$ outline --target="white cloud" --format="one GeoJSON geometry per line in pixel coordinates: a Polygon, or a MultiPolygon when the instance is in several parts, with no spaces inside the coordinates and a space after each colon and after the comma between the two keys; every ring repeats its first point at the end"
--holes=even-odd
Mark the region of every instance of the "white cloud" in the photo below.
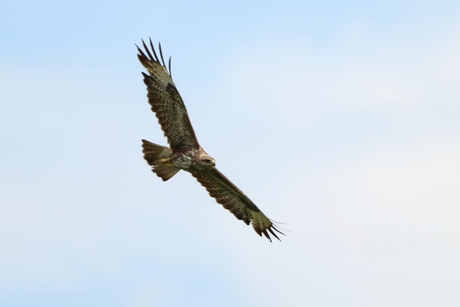
{"type": "Polygon", "coordinates": [[[460,218],[460,161],[460,135],[427,136],[406,144],[390,146],[323,172],[292,188],[289,199],[280,204],[287,223],[283,226],[291,230],[282,242],[269,245],[253,240],[235,240],[232,244],[241,269],[244,273],[248,289],[258,300],[253,304],[272,306],[283,304],[294,306],[303,306],[307,303],[317,306],[328,306],[340,301],[342,306],[432,306],[436,305],[454,306],[459,297],[457,289],[460,285],[460,271],[457,264],[460,253],[460,231],[458,225],[460,218]]]}
{"type": "Polygon", "coordinates": [[[245,106],[256,108],[261,112],[273,112],[286,122],[302,129],[307,128],[324,114],[329,112],[383,110],[398,113],[424,109],[428,106],[455,105],[456,97],[460,97],[458,85],[459,58],[458,31],[452,30],[429,48],[422,49],[418,46],[394,45],[393,39],[403,42],[404,36],[396,38],[387,35],[381,39],[372,35],[364,23],[344,29],[344,34],[339,36],[336,42],[326,47],[319,48],[311,43],[290,43],[285,41],[283,45],[274,46],[271,40],[268,46],[262,44],[256,45],[230,61],[224,81],[231,85],[226,87],[232,90],[223,94],[233,103],[240,103],[245,106]],[[344,39],[351,36],[357,39],[344,39]]]}
{"type": "MultiPolygon", "coordinates": [[[[458,158],[460,154],[460,140],[457,136],[437,139],[429,137],[405,146],[385,148],[364,159],[349,163],[315,179],[314,183],[302,187],[294,199],[301,199],[303,203],[313,203],[321,201],[321,209],[312,209],[309,215],[319,212],[325,220],[319,224],[315,224],[314,228],[327,224],[332,226],[326,233],[341,241],[340,246],[358,249],[377,245],[381,252],[398,251],[402,249],[420,248],[426,250],[439,250],[460,252],[460,233],[456,222],[460,215],[460,210],[457,205],[460,201],[460,193],[457,188],[460,184],[460,163],[458,158]],[[341,236],[343,230],[348,236],[341,236]],[[381,244],[376,243],[380,240],[381,244]]],[[[316,242],[326,249],[325,241],[330,243],[330,240],[316,242]]]]}

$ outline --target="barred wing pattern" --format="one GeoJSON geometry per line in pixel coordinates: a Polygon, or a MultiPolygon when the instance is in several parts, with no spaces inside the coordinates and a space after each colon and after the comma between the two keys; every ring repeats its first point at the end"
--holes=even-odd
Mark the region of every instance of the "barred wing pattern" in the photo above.
{"type": "Polygon", "coordinates": [[[242,220],[248,225],[251,223],[254,229],[259,236],[265,235],[272,242],[270,234],[279,240],[280,240],[275,232],[282,234],[275,226],[271,220],[266,217],[252,201],[220,172],[214,167],[209,172],[203,173],[191,173],[206,189],[213,198],[226,209],[233,213],[237,219],[242,220]]]}
{"type": "Polygon", "coordinates": [[[162,62],[161,64],[156,53],[151,40],[150,41],[151,53],[144,41],[142,41],[146,54],[137,46],[139,52],[138,57],[143,66],[147,69],[149,75],[142,73],[144,77],[144,83],[146,84],[148,93],[147,97],[152,110],[156,115],[167,139],[170,146],[173,151],[183,151],[189,149],[197,149],[200,147],[191,124],[186,108],[180,95],[172,79],[170,72],[170,59],[169,62],[169,72],[166,67],[161,50],[161,44],[159,47],[160,55],[162,62]]]}

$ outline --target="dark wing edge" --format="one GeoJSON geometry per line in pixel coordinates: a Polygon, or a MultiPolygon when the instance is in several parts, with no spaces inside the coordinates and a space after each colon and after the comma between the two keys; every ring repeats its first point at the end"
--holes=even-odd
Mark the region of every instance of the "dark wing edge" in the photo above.
{"type": "Polygon", "coordinates": [[[160,58],[158,56],[150,38],[150,49],[143,40],[142,42],[145,52],[140,47],[136,45],[138,52],[138,58],[141,63],[146,69],[148,74],[142,73],[144,77],[144,82],[147,87],[147,92],[148,101],[151,106],[151,110],[155,113],[161,127],[173,151],[181,151],[190,148],[199,149],[199,144],[189,118],[186,108],[180,95],[170,75],[171,67],[171,62],[169,59],[169,72],[165,63],[160,44],[159,49],[160,58]]]}
{"type": "Polygon", "coordinates": [[[139,53],[138,57],[143,66],[147,68],[152,64],[151,62],[157,63],[159,65],[163,66],[164,70],[165,69],[169,76],[173,76],[171,74],[171,56],[169,59],[168,67],[166,67],[162,52],[161,44],[159,42],[159,47],[160,57],[158,57],[152,42],[151,38],[149,38],[150,47],[152,51],[152,54],[143,39],[142,43],[147,55],[142,51],[139,46],[136,45],[137,48],[139,53]],[[161,62],[160,64],[160,59],[161,57],[161,62]],[[152,55],[153,52],[153,57],[152,55]]]}
{"type": "Polygon", "coordinates": [[[259,236],[264,235],[271,243],[272,241],[270,234],[280,241],[277,233],[284,235],[286,235],[276,228],[273,221],[266,217],[260,209],[240,190],[227,178],[215,168],[212,168],[209,172],[203,173],[192,173],[199,183],[204,186],[210,195],[212,197],[227,210],[234,214],[237,219],[242,220],[248,225],[251,223],[255,231],[259,236]]]}

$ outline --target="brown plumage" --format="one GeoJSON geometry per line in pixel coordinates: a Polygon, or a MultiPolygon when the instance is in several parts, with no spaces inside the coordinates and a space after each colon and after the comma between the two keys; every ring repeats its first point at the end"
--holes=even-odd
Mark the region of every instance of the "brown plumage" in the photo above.
{"type": "Polygon", "coordinates": [[[171,77],[170,60],[169,58],[169,72],[162,55],[161,45],[159,45],[160,59],[157,55],[150,39],[151,52],[143,40],[142,42],[145,52],[138,47],[138,58],[149,74],[142,73],[147,87],[147,97],[152,110],[156,115],[167,139],[170,147],[164,147],[142,139],[144,159],[152,166],[152,171],[165,181],[169,180],[181,169],[190,172],[206,189],[217,202],[234,214],[236,218],[252,225],[257,234],[266,236],[271,242],[270,234],[279,240],[276,232],[282,234],[275,226],[271,220],[267,218],[251,200],[222,174],[215,168],[215,160],[207,154],[199,144],[195,134],[182,99],[171,77]]]}

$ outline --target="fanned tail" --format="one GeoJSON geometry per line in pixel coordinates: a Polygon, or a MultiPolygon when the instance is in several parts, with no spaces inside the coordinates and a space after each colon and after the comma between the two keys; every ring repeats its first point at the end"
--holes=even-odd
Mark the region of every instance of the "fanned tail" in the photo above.
{"type": "Polygon", "coordinates": [[[180,169],[174,166],[170,161],[171,156],[172,152],[168,147],[163,146],[152,143],[146,140],[142,140],[142,145],[143,149],[144,157],[148,164],[152,166],[152,171],[164,181],[166,181],[175,175],[180,169]]]}

